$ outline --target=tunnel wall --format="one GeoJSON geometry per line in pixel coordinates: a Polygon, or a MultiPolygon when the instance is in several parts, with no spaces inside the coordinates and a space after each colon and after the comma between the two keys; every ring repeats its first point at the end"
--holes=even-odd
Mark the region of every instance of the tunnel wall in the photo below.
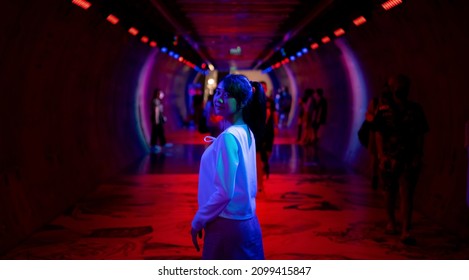
{"type": "Polygon", "coordinates": [[[71,205],[99,183],[140,158],[146,153],[146,147],[139,137],[135,105],[135,95],[140,69],[151,49],[129,34],[121,27],[112,25],[91,9],[86,11],[73,5],[68,1],[11,1],[2,4],[0,47],[0,61],[2,72],[0,76],[1,93],[0,98],[0,121],[2,130],[0,140],[0,253],[11,247],[71,205]]]}
{"type": "MultiPolygon", "coordinates": [[[[420,103],[425,111],[430,127],[430,132],[426,135],[424,167],[416,193],[416,205],[420,212],[461,234],[468,235],[469,223],[469,211],[465,201],[467,160],[464,145],[464,126],[469,117],[469,96],[467,92],[467,73],[469,41],[466,37],[468,22],[468,3],[463,1],[431,1],[415,0],[389,11],[375,12],[365,25],[357,27],[352,26],[341,40],[346,40],[357,58],[365,80],[368,100],[377,93],[390,75],[400,73],[408,75],[412,81],[410,98],[420,103]]],[[[330,107],[328,122],[323,128],[323,138],[321,142],[324,148],[350,163],[355,169],[366,174],[369,172],[367,151],[359,146],[355,156],[349,157],[350,152],[343,140],[352,129],[357,129],[351,104],[353,91],[348,82],[346,67],[341,59],[345,53],[337,53],[337,42],[321,46],[316,52],[310,52],[306,57],[291,63],[295,71],[300,92],[307,87],[323,85],[330,107]]],[[[282,78],[282,69],[275,71],[282,78]]],[[[361,107],[359,111],[364,113],[365,108],[361,107]]]]}

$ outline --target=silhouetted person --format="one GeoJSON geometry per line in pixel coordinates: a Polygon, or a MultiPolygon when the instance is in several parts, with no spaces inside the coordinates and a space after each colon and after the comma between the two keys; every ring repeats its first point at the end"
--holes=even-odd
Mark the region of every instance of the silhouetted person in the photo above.
{"type": "Polygon", "coordinates": [[[160,152],[162,149],[162,147],[169,147],[173,144],[167,143],[164,130],[164,123],[166,122],[166,118],[163,112],[163,105],[162,101],[164,97],[164,93],[160,89],[156,88],[153,93],[151,103],[151,136],[150,143],[152,152],[160,152]]]}
{"type": "Polygon", "coordinates": [[[410,86],[410,82],[409,78],[403,75],[398,75],[390,78],[388,82],[392,95],[392,101],[389,107],[378,110],[374,122],[374,128],[376,131],[376,146],[379,160],[379,164],[385,195],[386,207],[388,218],[388,223],[386,227],[386,232],[392,234],[398,231],[395,215],[395,207],[398,191],[400,194],[400,209],[402,221],[401,238],[401,242],[405,244],[415,244],[416,240],[410,233],[412,226],[412,218],[414,194],[422,164],[424,137],[428,130],[428,124],[424,112],[419,104],[408,100],[410,86]]]}
{"type": "Polygon", "coordinates": [[[301,98],[299,98],[298,105],[298,112],[297,131],[297,135],[296,142],[299,143],[301,142],[303,135],[303,125],[305,113],[305,107],[304,107],[307,100],[306,94],[306,90],[305,92],[301,98]]]}
{"type": "Polygon", "coordinates": [[[193,244],[196,249],[200,250],[197,237],[202,238],[202,230],[205,230],[202,259],[264,259],[264,255],[261,229],[255,212],[256,206],[257,181],[256,162],[256,139],[261,135],[265,125],[265,96],[253,90],[251,83],[245,76],[232,74],[227,76],[219,83],[214,95],[214,104],[216,113],[222,116],[227,127],[207,148],[202,156],[200,164],[198,192],[198,209],[192,221],[191,235],[193,244]]]}
{"type": "MultiPolygon", "coordinates": [[[[266,82],[262,81],[260,82],[265,94],[266,100],[266,124],[264,138],[264,142],[263,147],[267,154],[267,163],[270,158],[273,148],[274,141],[275,135],[275,126],[277,122],[276,119],[275,108],[275,104],[274,100],[271,96],[267,96],[268,91],[266,82]]],[[[269,172],[268,165],[264,173],[268,176],[269,172]]]]}
{"type": "Polygon", "coordinates": [[[266,116],[264,125],[265,127],[263,134],[256,137],[256,156],[257,178],[258,192],[264,192],[264,177],[268,178],[270,171],[270,167],[269,163],[270,155],[272,151],[274,136],[273,111],[272,112],[274,104],[272,103],[266,95],[267,87],[267,83],[260,81],[262,82],[252,82],[253,88],[258,94],[263,95],[266,101],[266,116]]]}
{"type": "Polygon", "coordinates": [[[303,145],[308,145],[313,144],[313,127],[314,105],[314,100],[313,96],[314,94],[314,90],[308,87],[304,92],[300,105],[302,106],[302,116],[301,123],[302,127],[301,132],[301,138],[299,143],[303,145]]]}
{"type": "Polygon", "coordinates": [[[192,111],[193,113],[192,118],[194,123],[199,131],[203,131],[207,129],[203,127],[200,127],[200,125],[205,125],[200,123],[204,121],[203,119],[204,107],[203,101],[204,103],[204,98],[202,93],[201,93],[200,89],[195,90],[196,94],[192,95],[192,111]]]}
{"type": "MultiPolygon", "coordinates": [[[[376,115],[379,109],[383,110],[388,109],[392,96],[389,87],[386,82],[379,95],[375,97],[369,102],[365,116],[365,121],[368,122],[370,127],[371,127],[374,121],[376,115]]],[[[370,162],[372,189],[376,190],[378,187],[380,179],[379,174],[379,164],[378,155],[376,147],[376,135],[374,131],[370,129],[368,137],[368,144],[367,148],[370,155],[370,162]]]]}
{"type": "Polygon", "coordinates": [[[313,136],[313,144],[317,145],[318,143],[319,138],[318,134],[320,126],[325,124],[326,123],[327,115],[327,110],[328,106],[327,101],[324,97],[323,90],[322,88],[317,88],[313,96],[314,96],[313,104],[314,102],[313,109],[313,116],[312,120],[313,136]]]}
{"type": "Polygon", "coordinates": [[[279,120],[278,124],[279,128],[280,128],[288,124],[288,117],[291,109],[291,105],[292,99],[291,95],[289,92],[287,87],[284,87],[279,90],[279,93],[276,98],[278,103],[277,107],[279,114],[279,120]]]}

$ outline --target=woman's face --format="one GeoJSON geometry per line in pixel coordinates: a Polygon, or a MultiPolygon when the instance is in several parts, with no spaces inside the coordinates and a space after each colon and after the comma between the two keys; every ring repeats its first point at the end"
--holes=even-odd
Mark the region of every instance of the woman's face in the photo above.
{"type": "Polygon", "coordinates": [[[238,111],[237,108],[237,102],[235,98],[234,97],[230,97],[230,94],[224,90],[223,82],[221,82],[215,90],[214,97],[214,106],[216,115],[219,115],[225,117],[223,118],[228,118],[233,115],[238,111]]]}

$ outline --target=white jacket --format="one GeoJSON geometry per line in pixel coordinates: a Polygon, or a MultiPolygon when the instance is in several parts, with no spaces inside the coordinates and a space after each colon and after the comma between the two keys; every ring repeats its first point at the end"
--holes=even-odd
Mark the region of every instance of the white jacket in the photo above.
{"type": "Polygon", "coordinates": [[[235,125],[230,127],[220,134],[208,148],[204,152],[201,159],[199,174],[198,197],[199,208],[192,222],[192,227],[196,230],[201,230],[209,222],[219,216],[224,218],[238,220],[245,220],[254,217],[256,205],[255,198],[257,191],[256,158],[255,140],[253,134],[249,129],[247,125],[235,125]]]}

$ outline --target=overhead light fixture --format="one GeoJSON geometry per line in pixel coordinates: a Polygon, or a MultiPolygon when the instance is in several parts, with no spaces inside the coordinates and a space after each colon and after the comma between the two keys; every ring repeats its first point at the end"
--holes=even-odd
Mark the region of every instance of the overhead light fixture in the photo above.
{"type": "Polygon", "coordinates": [[[321,41],[325,44],[331,41],[330,37],[326,36],[322,38],[321,41]]]}
{"type": "Polygon", "coordinates": [[[130,33],[130,34],[136,36],[139,32],[136,28],[132,27],[127,31],[130,33]]]}
{"type": "Polygon", "coordinates": [[[345,33],[344,29],[340,28],[336,30],[335,29],[334,33],[336,37],[342,36],[344,33],[345,35],[345,33]]]}
{"type": "Polygon", "coordinates": [[[390,0],[385,2],[381,5],[385,10],[389,10],[401,4],[402,4],[402,0],[390,0]]]}
{"type": "Polygon", "coordinates": [[[357,26],[364,24],[366,21],[366,19],[362,16],[359,17],[353,20],[353,23],[357,26]]]}
{"type": "Polygon", "coordinates": [[[111,14],[105,19],[112,24],[117,24],[119,21],[119,19],[115,16],[111,14]]]}
{"type": "Polygon", "coordinates": [[[84,0],[72,0],[72,3],[86,10],[91,7],[91,3],[84,0]]]}

